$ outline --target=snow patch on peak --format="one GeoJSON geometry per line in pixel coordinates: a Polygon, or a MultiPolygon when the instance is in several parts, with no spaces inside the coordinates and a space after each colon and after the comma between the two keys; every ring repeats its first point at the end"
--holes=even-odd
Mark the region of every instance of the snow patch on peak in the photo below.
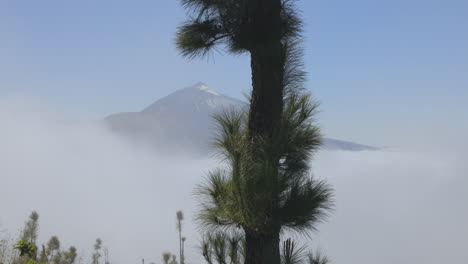
{"type": "Polygon", "coordinates": [[[221,96],[222,95],[218,92],[212,89],[211,89],[205,84],[201,82],[200,82],[196,84],[195,87],[200,90],[217,96],[221,96]]]}

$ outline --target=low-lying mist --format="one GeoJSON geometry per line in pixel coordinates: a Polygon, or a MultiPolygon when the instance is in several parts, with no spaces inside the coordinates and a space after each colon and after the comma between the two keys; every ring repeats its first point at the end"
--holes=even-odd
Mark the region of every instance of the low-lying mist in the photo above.
{"type": "MultiPolygon", "coordinates": [[[[40,241],[45,243],[50,236],[57,235],[65,246],[76,245],[83,256],[84,263],[90,262],[93,241],[99,237],[109,250],[111,263],[140,263],[142,258],[147,262],[161,263],[161,253],[168,251],[177,253],[178,246],[175,211],[185,211],[184,234],[187,238],[187,263],[202,263],[197,247],[199,238],[194,219],[197,204],[193,192],[195,186],[203,181],[204,174],[220,162],[212,158],[198,159],[168,155],[130,144],[113,134],[98,122],[74,121],[35,104],[0,101],[0,223],[0,228],[17,235],[31,211],[38,210],[40,217],[40,241]]],[[[435,151],[431,153],[417,153],[382,151],[360,152],[325,151],[319,153],[313,163],[314,174],[329,181],[336,190],[336,207],[327,223],[319,225],[319,232],[313,235],[309,245],[320,248],[336,263],[358,263],[362,264],[387,263],[465,263],[468,259],[468,214],[466,208],[468,197],[467,165],[463,163],[460,154],[440,153],[435,151]]]]}

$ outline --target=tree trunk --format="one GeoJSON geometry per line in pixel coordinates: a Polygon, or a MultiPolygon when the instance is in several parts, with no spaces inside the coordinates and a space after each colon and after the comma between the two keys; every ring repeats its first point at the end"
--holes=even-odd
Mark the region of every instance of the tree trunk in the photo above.
{"type": "MultiPolygon", "coordinates": [[[[280,123],[283,109],[283,56],[281,38],[281,0],[244,0],[246,11],[244,19],[243,37],[247,38],[252,45],[247,47],[251,54],[252,91],[250,105],[248,129],[251,142],[251,151],[253,151],[254,157],[260,159],[265,157],[255,155],[256,146],[259,138],[271,142],[273,134],[277,129],[280,123]]],[[[262,232],[249,229],[245,229],[246,249],[245,264],[280,264],[280,228],[268,228],[269,224],[265,222],[265,226],[261,227],[262,232]]],[[[271,209],[277,207],[273,205],[271,209]]]]}
{"type": "Polygon", "coordinates": [[[275,229],[270,231],[269,233],[261,233],[253,231],[245,230],[246,247],[245,258],[245,264],[280,264],[280,255],[279,242],[280,244],[279,229],[275,229]]]}
{"type": "Polygon", "coordinates": [[[182,245],[181,228],[181,224],[180,220],[178,220],[179,232],[179,258],[180,258],[179,260],[180,264],[185,264],[183,263],[184,259],[183,261],[182,245]]]}
{"type": "Polygon", "coordinates": [[[283,65],[281,37],[282,33],[281,10],[281,0],[244,0],[244,4],[246,9],[244,19],[243,36],[249,40],[247,42],[251,44],[248,48],[251,55],[252,89],[249,117],[249,133],[252,140],[259,136],[263,136],[268,140],[277,126],[281,117],[283,106],[283,89],[282,85],[283,71],[283,65]]]}
{"type": "Polygon", "coordinates": [[[282,84],[283,80],[282,46],[280,42],[277,43],[269,43],[261,46],[251,51],[251,60],[252,82],[253,89],[251,96],[249,116],[249,133],[251,138],[255,143],[255,138],[260,136],[267,140],[270,139],[280,122],[283,108],[283,88],[282,84]]]}

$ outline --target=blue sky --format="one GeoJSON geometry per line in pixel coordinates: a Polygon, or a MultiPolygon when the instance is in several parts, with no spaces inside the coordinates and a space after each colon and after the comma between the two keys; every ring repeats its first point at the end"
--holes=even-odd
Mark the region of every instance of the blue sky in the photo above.
{"type": "MultiPolygon", "coordinates": [[[[437,139],[457,137],[468,133],[468,15],[468,2],[460,0],[373,1],[369,0],[303,0],[298,2],[306,23],[305,32],[306,66],[309,73],[308,88],[321,103],[320,121],[327,135],[377,145],[397,146],[409,142],[425,145],[437,139]]],[[[12,95],[32,97],[58,111],[95,118],[122,111],[138,111],[157,99],[177,89],[202,81],[225,94],[239,98],[250,89],[249,59],[245,56],[232,56],[220,52],[207,59],[189,61],[179,56],[173,44],[176,27],[184,20],[185,12],[176,0],[142,1],[94,0],[67,1],[59,0],[24,1],[20,0],[0,0],[0,98],[12,95]]]]}

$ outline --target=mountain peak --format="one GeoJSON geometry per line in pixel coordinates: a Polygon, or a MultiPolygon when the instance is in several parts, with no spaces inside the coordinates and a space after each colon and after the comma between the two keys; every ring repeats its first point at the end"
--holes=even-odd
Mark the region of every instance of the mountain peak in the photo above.
{"type": "Polygon", "coordinates": [[[194,85],[193,86],[193,87],[200,88],[207,86],[206,87],[208,86],[204,83],[205,82],[200,81],[198,82],[194,85]]]}
{"type": "MultiPolygon", "coordinates": [[[[245,102],[223,95],[215,90],[211,89],[203,82],[199,82],[191,86],[180,89],[158,100],[140,112],[115,114],[105,119],[113,130],[134,140],[153,146],[157,149],[173,150],[181,146],[183,152],[190,149],[194,150],[198,153],[205,151],[211,140],[216,127],[212,116],[225,110],[234,109],[241,109],[249,106],[245,102]]],[[[329,149],[333,149],[353,151],[368,150],[375,150],[376,148],[366,146],[351,142],[332,139],[325,139],[325,147],[329,149]]]]}
{"type": "Polygon", "coordinates": [[[229,106],[239,106],[244,104],[236,99],[228,97],[215,90],[210,88],[204,82],[199,82],[195,84],[178,90],[158,100],[141,111],[145,113],[155,113],[173,115],[176,113],[180,113],[182,115],[187,115],[187,113],[200,112],[207,112],[206,114],[209,118],[212,114],[211,111],[217,111],[221,108],[229,106]]]}
{"type": "Polygon", "coordinates": [[[206,84],[202,82],[198,82],[192,87],[194,88],[217,96],[222,96],[220,95],[222,94],[217,91],[209,88],[206,84]]]}

